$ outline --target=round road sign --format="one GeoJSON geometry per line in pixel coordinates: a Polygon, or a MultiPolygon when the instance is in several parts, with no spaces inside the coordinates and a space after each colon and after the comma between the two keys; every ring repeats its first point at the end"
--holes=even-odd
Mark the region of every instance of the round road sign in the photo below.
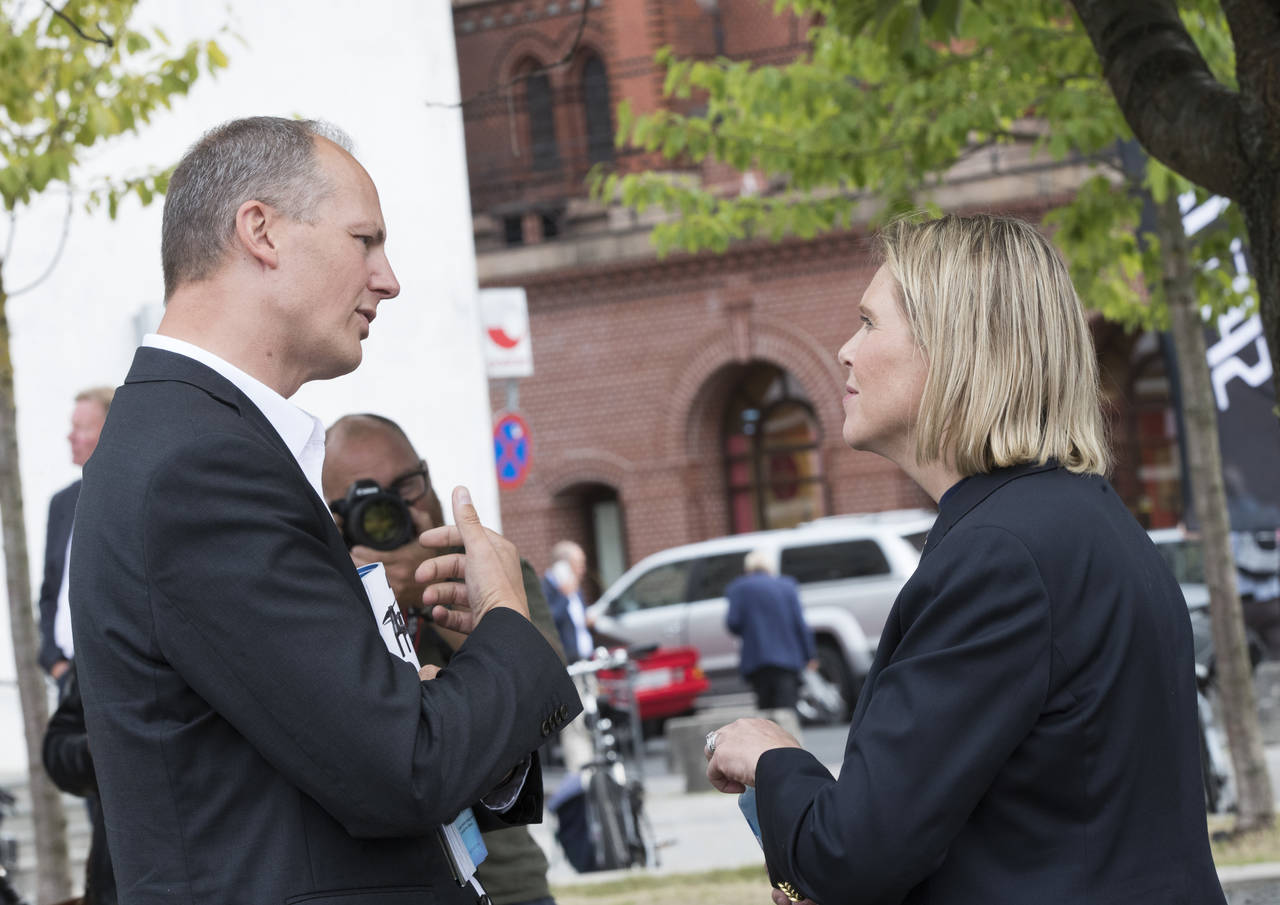
{"type": "Polygon", "coordinates": [[[499,484],[502,489],[515,489],[522,485],[528,475],[531,461],[531,434],[525,420],[518,415],[510,413],[500,418],[494,428],[494,448],[499,484]]]}

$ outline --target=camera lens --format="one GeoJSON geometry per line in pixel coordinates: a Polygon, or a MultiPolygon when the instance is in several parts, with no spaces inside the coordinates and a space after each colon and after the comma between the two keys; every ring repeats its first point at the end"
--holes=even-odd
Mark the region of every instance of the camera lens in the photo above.
{"type": "Polygon", "coordinates": [[[406,543],[413,533],[407,509],[399,500],[382,498],[370,500],[361,509],[359,516],[360,529],[368,545],[380,549],[394,549],[406,543]]]}
{"type": "Polygon", "coordinates": [[[344,540],[349,548],[360,545],[382,550],[393,550],[409,542],[415,535],[415,525],[409,507],[399,495],[387,492],[371,479],[356,481],[349,489],[346,499],[332,506],[334,513],[342,518],[344,540]]]}

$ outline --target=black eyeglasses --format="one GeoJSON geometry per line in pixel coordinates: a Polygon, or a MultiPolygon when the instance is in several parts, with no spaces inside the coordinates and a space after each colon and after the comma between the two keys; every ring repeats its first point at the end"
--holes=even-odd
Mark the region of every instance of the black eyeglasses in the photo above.
{"type": "Polygon", "coordinates": [[[417,468],[395,478],[389,484],[386,490],[399,496],[406,504],[411,505],[421,499],[427,492],[429,488],[428,472],[424,460],[419,460],[417,468]]]}

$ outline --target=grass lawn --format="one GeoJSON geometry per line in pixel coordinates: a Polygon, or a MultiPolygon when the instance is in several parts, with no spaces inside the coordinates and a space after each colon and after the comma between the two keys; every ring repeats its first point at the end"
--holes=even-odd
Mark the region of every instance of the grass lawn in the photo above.
{"type": "MultiPolygon", "coordinates": [[[[655,876],[639,872],[603,882],[558,885],[551,891],[558,905],[650,905],[657,902],[695,902],[701,905],[771,905],[768,879],[763,867],[752,866],[736,869],[714,870],[703,873],[655,876]]],[[[1280,862],[1280,827],[1235,838],[1226,836],[1234,825],[1234,817],[1214,815],[1209,818],[1209,832],[1220,837],[1211,842],[1214,862],[1219,867],[1265,862],[1280,862]]]]}
{"type": "MultiPolygon", "coordinates": [[[[658,876],[635,873],[604,882],[558,885],[551,890],[558,905],[649,905],[656,902],[695,902],[701,905],[771,905],[767,876],[763,868],[754,866],[736,869],[708,871],[704,873],[658,876]]],[[[1236,838],[1226,836],[1234,824],[1234,818],[1229,816],[1210,816],[1209,832],[1220,837],[1212,842],[1213,858],[1218,867],[1265,862],[1280,862],[1280,827],[1236,838]]]]}
{"type": "Polygon", "coordinates": [[[1234,817],[1214,815],[1209,817],[1209,828],[1211,836],[1211,846],[1215,864],[1220,867],[1265,862],[1280,862],[1280,827],[1273,827],[1264,831],[1252,833],[1239,837],[1231,837],[1229,833],[1234,824],[1234,817]]]}
{"type": "Polygon", "coordinates": [[[662,876],[636,875],[598,883],[554,886],[552,892],[558,905],[650,905],[657,902],[685,903],[694,902],[704,905],[772,905],[768,880],[763,867],[754,866],[737,869],[715,870],[703,873],[662,876]]]}

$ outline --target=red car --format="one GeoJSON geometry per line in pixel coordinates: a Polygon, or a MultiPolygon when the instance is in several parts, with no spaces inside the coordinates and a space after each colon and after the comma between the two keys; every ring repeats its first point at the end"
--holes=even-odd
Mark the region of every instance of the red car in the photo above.
{"type": "MultiPolygon", "coordinates": [[[[637,657],[634,662],[637,669],[634,686],[640,719],[645,722],[661,720],[693,711],[695,699],[708,689],[709,683],[699,665],[698,650],[693,646],[659,647],[651,653],[637,657]]],[[[624,669],[602,670],[597,676],[605,693],[614,706],[625,707],[625,673],[624,669]]]]}

